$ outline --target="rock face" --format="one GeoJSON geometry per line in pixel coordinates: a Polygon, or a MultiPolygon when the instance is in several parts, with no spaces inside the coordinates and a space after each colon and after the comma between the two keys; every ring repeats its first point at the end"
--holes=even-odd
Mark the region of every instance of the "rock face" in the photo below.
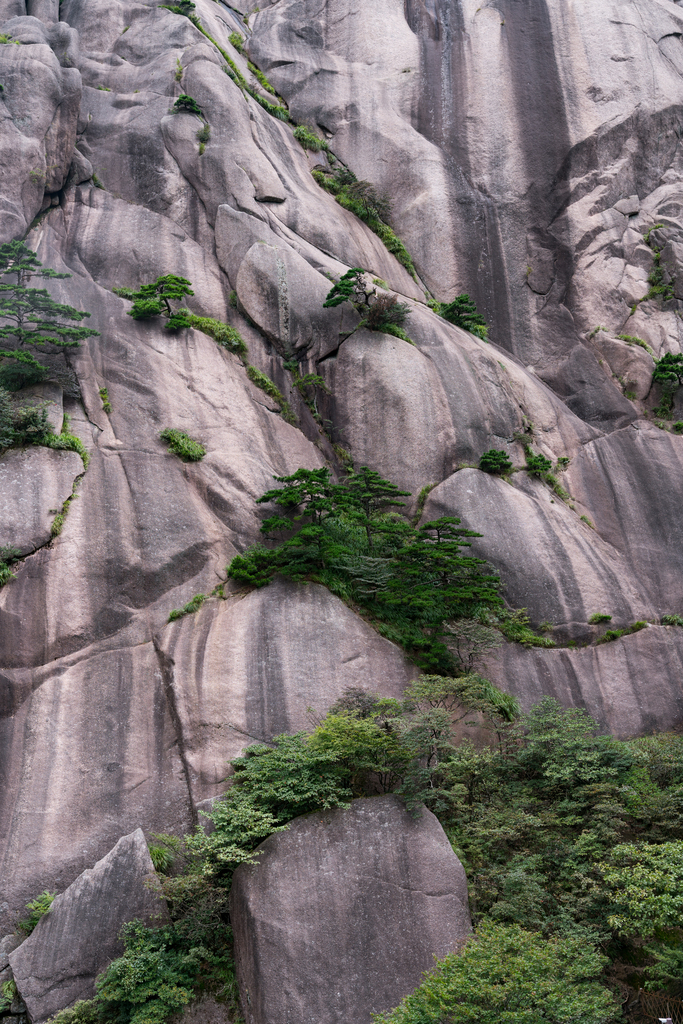
{"type": "Polygon", "coordinates": [[[431,487],[424,515],[456,515],[481,534],[473,549],[502,573],[508,602],[551,624],[557,641],[592,639],[588,619],[595,611],[612,614],[614,626],[652,619],[649,630],[590,651],[505,649],[489,669],[498,683],[527,703],[546,692],[588,706],[604,725],[622,734],[681,725],[678,632],[656,625],[663,614],[683,614],[683,439],[672,425],[683,420],[683,397],[675,396],[672,419],[661,421],[653,359],[683,350],[683,169],[679,133],[683,93],[683,7],[668,0],[497,0],[495,5],[469,1],[283,0],[259,5],[195,0],[199,24],[149,0],[0,0],[0,156],[0,241],[24,237],[46,265],[72,277],[46,282],[55,299],[89,311],[98,334],[76,349],[46,355],[55,383],[41,386],[56,430],[66,413],[91,458],[57,538],[50,525],[83,468],[76,454],[38,449],[0,454],[0,546],[15,545],[25,557],[0,593],[0,927],[6,931],[25,901],[43,888],[62,888],[140,822],[160,832],[188,829],[200,803],[221,791],[229,760],[247,743],[306,725],[306,706],[323,713],[348,684],[396,696],[415,673],[399,651],[323,589],[287,585],[207,600],[199,614],[168,623],[169,612],[223,582],[229,559],[261,538],[258,498],[278,477],[302,468],[368,464],[412,493],[407,512],[418,512],[417,493],[431,487]],[[197,329],[168,333],[159,320],[133,321],[113,287],[137,287],[169,272],[191,280],[190,310],[240,330],[251,365],[271,378],[297,417],[283,419],[280,400],[253,385],[240,358],[197,329]],[[322,308],[331,281],[355,265],[409,306],[406,330],[413,343],[364,328],[351,305],[322,308]],[[310,174],[339,162],[392,198],[391,225],[414,259],[415,278],[374,232],[310,174]],[[468,291],[489,323],[491,344],[447,322],[427,305],[468,291]],[[166,426],[182,429],[207,448],[201,463],[182,463],[159,439],[166,426]],[[525,471],[525,445],[550,459],[567,501],[525,471]],[[479,458],[489,448],[507,451],[516,469],[507,482],[479,472],[479,458]],[[296,386],[293,365],[321,379],[313,415],[296,386]],[[307,152],[293,135],[294,122],[314,128],[329,148],[307,152]],[[173,109],[181,92],[193,96],[205,119],[173,109]],[[292,124],[272,115],[259,100],[287,104],[292,124]],[[279,100],[249,68],[250,61],[270,78],[279,100]],[[233,31],[244,36],[244,54],[229,43],[233,31]]]}
{"type": "Polygon", "coordinates": [[[166,919],[166,904],[145,884],[156,877],[142,829],[120,839],[114,848],[91,869],[84,871],[65,892],[55,898],[50,911],[41,918],[31,935],[8,957],[17,987],[27,1007],[32,1024],[40,1024],[61,1009],[80,999],[90,999],[95,993],[95,977],[124,950],[118,936],[122,925],[135,918],[157,923],[166,919]]]}
{"type": "Polygon", "coordinates": [[[413,818],[396,796],[387,796],[352,801],[349,808],[304,816],[291,822],[286,832],[271,837],[261,844],[258,865],[241,866],[235,874],[231,894],[231,917],[236,941],[237,965],[242,1003],[248,1024],[282,1024],[295,1020],[304,1024],[370,1024],[372,1014],[390,1010],[419,983],[422,973],[433,966],[433,959],[459,947],[471,932],[465,873],[436,818],[426,808],[413,818]]]}

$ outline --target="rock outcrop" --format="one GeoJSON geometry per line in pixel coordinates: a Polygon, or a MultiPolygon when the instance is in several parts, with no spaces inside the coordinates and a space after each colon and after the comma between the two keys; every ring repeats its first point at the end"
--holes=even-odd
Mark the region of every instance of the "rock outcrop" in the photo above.
{"type": "Polygon", "coordinates": [[[489,671],[526,704],[547,692],[584,705],[620,735],[681,724],[677,628],[654,625],[664,614],[683,613],[681,520],[683,439],[672,427],[683,415],[681,396],[661,430],[652,358],[682,351],[683,168],[678,130],[683,103],[682,8],[666,0],[605,0],[577,6],[561,0],[435,2],[285,0],[253,6],[196,0],[196,23],[150,0],[0,0],[0,142],[0,241],[23,237],[45,264],[72,277],[45,282],[54,298],[90,312],[99,337],[48,358],[56,382],[78,377],[78,389],[49,384],[55,428],[65,412],[91,458],[57,538],[50,527],[84,467],[75,453],[34,449],[0,455],[0,541],[24,555],[0,597],[0,931],[38,890],[65,887],[123,833],[139,826],[181,832],[195,821],[197,804],[219,792],[231,757],[250,741],[304,726],[308,703],[322,713],[348,684],[396,696],[414,672],[399,650],[322,589],[281,584],[247,596],[228,585],[197,614],[169,624],[169,612],[223,583],[228,560],[261,538],[257,499],[277,477],[302,468],[367,464],[413,493],[407,512],[418,512],[417,493],[431,487],[424,515],[454,514],[483,535],[472,549],[502,572],[509,603],[552,625],[557,641],[590,641],[589,616],[609,612],[616,626],[652,619],[650,629],[597,649],[538,651],[506,647],[489,671]],[[270,378],[295,414],[284,419],[276,391],[257,388],[239,357],[199,330],[169,333],[158,320],[133,321],[113,287],[136,287],[169,272],[192,281],[191,312],[229,324],[243,335],[251,365],[270,378]],[[413,343],[365,329],[351,305],[322,309],[330,281],[354,265],[409,305],[406,330],[413,343]],[[310,171],[339,165],[392,197],[391,224],[415,260],[415,278],[370,228],[320,185],[310,171]],[[447,301],[467,290],[489,322],[491,344],[443,320],[424,300],[447,301]],[[525,447],[569,466],[559,477],[567,502],[525,470],[525,447]],[[206,447],[202,462],[182,463],[159,440],[164,427],[179,427],[206,447]],[[318,132],[328,149],[308,152],[266,104],[287,105],[291,119],[318,132]],[[507,451],[517,469],[508,482],[480,473],[477,460],[490,447],[507,451]],[[323,379],[314,416],[294,382],[293,364],[323,379]],[[193,96],[204,118],[173,109],[180,93],[193,96]],[[275,95],[252,70],[250,61],[270,78],[275,95]],[[234,31],[245,38],[241,53],[229,40],[234,31]]]}
{"type": "Polygon", "coordinates": [[[304,1024],[370,1024],[372,1013],[388,1011],[417,986],[423,972],[432,967],[434,956],[440,957],[462,945],[471,931],[465,873],[436,818],[424,808],[412,817],[397,797],[389,795],[352,801],[350,808],[312,814],[293,820],[285,832],[272,836],[260,845],[258,864],[241,866],[235,873],[231,894],[231,920],[235,936],[238,977],[247,1024],[282,1024],[295,1020],[304,1024]]]}
{"type": "Polygon", "coordinates": [[[119,937],[122,925],[136,918],[148,923],[160,923],[167,919],[166,904],[148,885],[156,876],[142,830],[138,830],[121,838],[113,849],[92,868],[85,871],[60,895],[55,898],[51,908],[39,921],[31,935],[8,956],[18,990],[27,1007],[31,1024],[40,1024],[60,1010],[80,999],[88,999],[95,995],[95,977],[124,950],[119,937]]]}

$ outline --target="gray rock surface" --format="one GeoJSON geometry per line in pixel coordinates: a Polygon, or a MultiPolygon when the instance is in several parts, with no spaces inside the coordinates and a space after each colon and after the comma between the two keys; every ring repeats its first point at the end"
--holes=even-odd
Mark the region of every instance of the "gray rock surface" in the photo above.
{"type": "Polygon", "coordinates": [[[168,917],[165,904],[148,884],[156,877],[142,829],[138,829],[129,835],[122,837],[113,849],[92,868],[85,871],[63,893],[56,897],[49,912],[43,916],[30,936],[9,957],[17,988],[27,1007],[32,1024],[39,1024],[78,999],[91,999],[95,992],[95,977],[124,950],[118,934],[126,922],[137,918],[147,923],[162,922],[168,917]]]}
{"type": "Polygon", "coordinates": [[[370,1024],[372,1014],[390,1010],[419,983],[422,973],[432,967],[433,959],[459,947],[471,932],[465,873],[436,818],[426,808],[413,818],[396,796],[388,795],[353,801],[349,808],[308,815],[292,821],[286,832],[271,837],[261,844],[258,865],[237,868],[231,892],[231,915],[242,1006],[248,1024],[281,1024],[295,1020],[304,1024],[341,1024],[348,1021],[370,1024]]]}
{"type": "MultiPolygon", "coordinates": [[[[244,20],[223,3],[197,0],[196,14],[215,45],[188,18],[140,0],[1,0],[0,31],[19,41],[0,45],[0,240],[25,237],[44,263],[73,277],[48,283],[55,298],[89,311],[98,336],[50,362],[77,377],[83,401],[65,396],[63,409],[92,457],[58,539],[47,544],[53,515],[81,468],[77,455],[36,449],[2,456],[0,544],[15,541],[28,555],[0,596],[0,927],[41,888],[62,888],[140,822],[160,832],[190,828],[197,805],[220,789],[228,759],[257,732],[300,727],[308,701],[320,710],[351,682],[396,696],[413,671],[394,647],[319,588],[283,588],[207,602],[199,614],[167,625],[169,611],[222,582],[230,557],[260,539],[257,498],[280,475],[329,463],[338,472],[341,447],[413,492],[434,484],[425,514],[456,514],[484,535],[474,549],[502,572],[509,602],[554,625],[556,638],[591,638],[587,619],[594,610],[613,613],[615,625],[683,610],[680,557],[681,437],[653,426],[652,358],[639,339],[658,357],[683,351],[683,165],[678,131],[683,100],[682,8],[665,0],[603,0],[574,9],[561,0],[499,1],[497,5],[335,0],[277,0],[244,20]],[[193,281],[192,311],[236,326],[249,346],[248,361],[271,378],[299,415],[298,427],[284,421],[274,400],[250,383],[240,359],[195,330],[169,334],[156,321],[133,321],[112,287],[137,286],[169,272],[193,281]],[[392,199],[391,223],[415,259],[416,281],[365,224],[316,183],[310,169],[338,158],[392,199]],[[352,307],[321,308],[331,282],[351,266],[363,267],[411,306],[405,327],[414,344],[360,329],[352,307]],[[223,71],[227,54],[251,86],[265,92],[229,39],[236,30],[293,115],[325,138],[330,151],[313,154],[223,71]],[[445,301],[466,290],[490,323],[490,344],[448,323],[425,306],[424,297],[445,301]],[[525,472],[522,440],[553,461],[572,460],[558,479],[572,497],[567,505],[525,472]],[[158,435],[167,425],[183,429],[208,449],[202,462],[186,465],[167,452],[158,435]],[[284,364],[294,355],[302,372],[323,376],[333,394],[319,394],[315,421],[284,364]],[[507,484],[473,469],[489,447],[507,451],[517,469],[507,484]],[[194,95],[212,132],[200,154],[197,116],[171,113],[182,92],[194,95]],[[673,297],[648,296],[656,253],[673,297]],[[105,386],[113,408],[106,414],[98,391],[105,386]]],[[[524,697],[549,691],[592,708],[604,724],[629,733],[679,724],[676,635],[657,628],[591,652],[504,650],[498,682],[524,697]]],[[[683,421],[683,398],[677,396],[673,416],[683,421]]]]}

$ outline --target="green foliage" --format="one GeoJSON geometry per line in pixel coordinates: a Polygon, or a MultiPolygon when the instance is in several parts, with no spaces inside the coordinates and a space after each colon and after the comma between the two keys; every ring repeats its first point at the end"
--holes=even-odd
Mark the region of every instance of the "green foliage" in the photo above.
{"type": "Polygon", "coordinates": [[[50,375],[49,369],[36,363],[31,363],[11,361],[0,366],[0,386],[10,392],[16,392],[28,387],[41,383],[48,379],[50,375]]]}
{"type": "Polygon", "coordinates": [[[206,455],[206,450],[202,444],[190,438],[186,433],[174,428],[167,428],[160,433],[160,438],[167,442],[168,450],[179,457],[184,461],[199,461],[206,455]]]}
{"type": "Polygon", "coordinates": [[[391,334],[406,341],[410,341],[402,326],[405,321],[410,309],[409,304],[398,302],[398,296],[394,294],[378,296],[373,303],[369,305],[365,311],[365,315],[359,326],[365,327],[370,330],[391,334]]]}
{"type": "Polygon", "coordinates": [[[233,31],[229,36],[229,41],[234,48],[241,54],[244,41],[244,37],[240,33],[233,31]]]}
{"type": "Polygon", "coordinates": [[[612,620],[612,616],[610,614],[602,613],[594,613],[588,620],[589,624],[597,624],[609,622],[612,620]]]}
{"type": "Polygon", "coordinates": [[[204,991],[210,991],[236,1008],[236,989],[232,951],[232,937],[228,922],[227,891],[211,887],[208,880],[191,876],[183,879],[166,879],[160,891],[171,901],[173,924],[151,929],[137,920],[123,926],[122,935],[125,948],[124,954],[112,963],[98,979],[96,1000],[100,1018],[120,1024],[161,1024],[174,1014],[180,1012],[204,991]],[[180,890],[174,906],[173,895],[180,890]]]}
{"type": "Polygon", "coordinates": [[[150,856],[155,869],[158,873],[167,874],[176,862],[181,851],[181,841],[175,836],[167,834],[159,834],[151,833],[151,839],[155,841],[148,845],[150,856]]]}
{"type": "Polygon", "coordinates": [[[60,535],[67,515],[69,511],[71,503],[77,495],[76,490],[78,481],[76,481],[73,486],[72,493],[64,502],[60,511],[56,516],[51,527],[51,536],[56,537],[60,535]]]}
{"type": "Polygon", "coordinates": [[[0,36],[0,44],[7,44],[12,43],[16,45],[21,45],[21,41],[12,39],[9,35],[2,33],[0,36]]]}
{"type": "Polygon", "coordinates": [[[101,387],[98,392],[102,401],[103,410],[108,414],[112,412],[112,407],[110,401],[109,402],[108,389],[105,387],[101,387]]]}
{"type": "Polygon", "coordinates": [[[212,318],[197,316],[190,313],[189,320],[189,326],[199,330],[211,337],[221,346],[241,357],[246,357],[248,353],[247,345],[237,329],[212,318]]]}
{"type": "Polygon", "coordinates": [[[357,267],[349,270],[331,288],[323,304],[324,308],[335,307],[348,300],[353,304],[360,304],[366,302],[366,291],[362,280],[363,270],[357,267]]]}
{"type": "Polygon", "coordinates": [[[12,977],[10,980],[4,982],[0,988],[0,1013],[4,1013],[5,1011],[9,1010],[14,999],[18,993],[16,983],[12,977]]]}
{"type": "Polygon", "coordinates": [[[493,474],[504,475],[509,473],[513,470],[513,465],[505,451],[500,450],[490,449],[482,455],[479,461],[479,469],[485,472],[493,474]]]}
{"type": "Polygon", "coordinates": [[[431,307],[444,319],[484,340],[488,338],[488,330],[485,319],[477,312],[476,306],[467,293],[463,293],[455,298],[451,303],[432,303],[431,307]]]}
{"type": "MultiPolygon", "coordinates": [[[[672,406],[672,396],[683,382],[683,354],[666,353],[661,359],[656,362],[651,382],[661,384],[665,397],[661,401],[662,415],[669,411],[672,406]]],[[[655,415],[659,414],[655,409],[655,415]]]]}
{"type": "Polygon", "coordinates": [[[498,577],[489,572],[484,560],[463,555],[460,549],[471,546],[468,538],[480,535],[459,526],[460,519],[446,516],[417,528],[393,510],[403,507],[402,497],[409,495],[365,466],[350,472],[343,484],[332,484],[328,469],[312,470],[299,469],[293,476],[274,478],[286,486],[266,492],[258,502],[272,502],[277,510],[263,522],[262,531],[267,535],[282,533],[289,536],[275,548],[256,547],[235,558],[228,568],[228,576],[245,585],[263,587],[279,573],[297,581],[313,580],[322,583],[350,603],[363,609],[384,636],[405,647],[417,664],[429,671],[451,672],[456,664],[448,649],[446,623],[455,618],[472,617],[500,605],[498,577]]]}
{"type": "Polygon", "coordinates": [[[201,109],[193,98],[186,94],[181,94],[175,101],[173,107],[173,112],[176,113],[185,112],[193,114],[203,119],[203,114],[201,109]]]}
{"type": "Polygon", "coordinates": [[[677,421],[672,425],[672,429],[675,433],[679,434],[683,433],[683,421],[677,421]]]}
{"type": "Polygon", "coordinates": [[[10,545],[0,546],[0,587],[3,586],[16,576],[11,572],[11,566],[21,558],[19,550],[10,545]]]}
{"type": "Polygon", "coordinates": [[[296,417],[288,403],[273,381],[265,374],[256,367],[252,365],[248,365],[246,369],[247,375],[251,381],[279,405],[283,419],[291,424],[296,425],[296,417]]]}
{"type": "Polygon", "coordinates": [[[493,625],[498,629],[508,641],[518,643],[526,647],[537,647],[552,648],[556,646],[551,639],[537,635],[531,627],[529,617],[526,609],[500,609],[494,612],[489,611],[482,619],[485,623],[493,625]]]}
{"type": "Polygon", "coordinates": [[[339,204],[359,217],[381,239],[385,246],[408,271],[412,276],[416,277],[413,261],[405,246],[386,222],[390,214],[391,206],[387,197],[378,193],[372,183],[365,181],[358,181],[353,173],[345,167],[339,165],[332,171],[313,170],[312,174],[317,183],[333,194],[339,204]]]}
{"type": "Polygon", "coordinates": [[[593,948],[576,938],[547,940],[514,924],[502,925],[486,922],[480,928],[477,935],[468,941],[461,953],[449,953],[424,979],[420,986],[391,1013],[373,1017],[377,1024],[499,1024],[532,1024],[541,1020],[555,1024],[606,1024],[619,1018],[619,1009],[610,993],[595,980],[606,960],[593,948]]]}
{"type": "Polygon", "coordinates": [[[552,462],[541,454],[528,454],[526,461],[526,469],[529,474],[542,478],[545,478],[552,468],[552,462]]]}
{"type": "Polygon", "coordinates": [[[676,614],[671,614],[662,616],[661,623],[663,625],[667,625],[678,626],[683,627],[683,617],[676,614]]]}
{"type": "Polygon", "coordinates": [[[638,621],[627,627],[620,629],[612,630],[608,630],[600,637],[596,640],[596,644],[601,644],[614,641],[623,637],[637,632],[647,627],[648,623],[643,621],[638,621]]]}
{"type": "Polygon", "coordinates": [[[207,598],[207,595],[201,593],[197,594],[187,603],[180,609],[173,610],[169,613],[168,622],[172,622],[189,614],[193,614],[197,612],[207,598]]]}
{"type": "Polygon", "coordinates": [[[174,76],[176,81],[180,82],[182,80],[183,72],[183,67],[181,62],[179,58],[177,58],[176,63],[176,71],[174,76]]]}
{"type": "Polygon", "coordinates": [[[654,359],[654,352],[650,346],[642,339],[636,336],[621,334],[616,336],[621,340],[623,340],[630,345],[636,345],[645,349],[654,359]]]}
{"type": "Polygon", "coordinates": [[[99,1006],[95,999],[89,1000],[80,1000],[71,1006],[59,1012],[50,1018],[50,1024],[101,1024],[101,1019],[99,1015],[99,1006]]]}
{"type": "Polygon", "coordinates": [[[26,908],[29,912],[28,916],[18,923],[18,928],[27,936],[31,934],[42,917],[49,912],[56,895],[45,890],[34,899],[26,904],[26,908]]]}
{"type": "Polygon", "coordinates": [[[191,18],[196,6],[192,0],[180,0],[176,5],[169,5],[163,4],[159,6],[172,12],[181,15],[191,18]]]}
{"type": "Polygon", "coordinates": [[[300,143],[305,150],[316,152],[329,149],[326,141],[320,138],[312,129],[305,125],[300,125],[294,129],[294,136],[300,143]]]}
{"type": "Polygon", "coordinates": [[[248,69],[253,74],[264,89],[274,96],[276,91],[261,70],[255,66],[252,62],[248,61],[248,69]]]}
{"type": "Polygon", "coordinates": [[[167,274],[148,284],[142,285],[138,291],[124,287],[112,289],[117,296],[133,301],[133,306],[127,313],[136,320],[149,319],[159,315],[166,319],[165,328],[169,330],[176,330],[192,326],[192,314],[184,306],[176,307],[171,303],[182,302],[183,297],[194,295],[189,280],[173,274],[167,274]]]}
{"type": "Polygon", "coordinates": [[[4,323],[0,327],[0,344],[12,344],[12,349],[0,348],[0,356],[34,369],[34,372],[48,372],[25,347],[52,345],[58,348],[77,347],[83,339],[99,334],[92,329],[73,326],[91,315],[70,306],[55,302],[46,290],[26,287],[34,276],[43,279],[64,279],[72,276],[43,267],[35,253],[18,240],[0,244],[0,318],[4,323]],[[5,280],[14,277],[15,281],[5,280]]]}
{"type": "Polygon", "coordinates": [[[206,144],[210,139],[211,135],[211,129],[209,124],[205,123],[202,128],[198,129],[196,136],[199,143],[199,155],[201,155],[205,152],[206,144]]]}

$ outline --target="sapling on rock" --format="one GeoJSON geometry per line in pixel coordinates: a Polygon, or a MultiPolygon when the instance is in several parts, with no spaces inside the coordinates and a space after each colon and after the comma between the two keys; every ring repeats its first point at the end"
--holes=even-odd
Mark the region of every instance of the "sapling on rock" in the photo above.
{"type": "Polygon", "coordinates": [[[501,450],[490,449],[482,455],[479,461],[479,469],[490,474],[505,475],[512,471],[513,465],[505,451],[501,450]]]}

